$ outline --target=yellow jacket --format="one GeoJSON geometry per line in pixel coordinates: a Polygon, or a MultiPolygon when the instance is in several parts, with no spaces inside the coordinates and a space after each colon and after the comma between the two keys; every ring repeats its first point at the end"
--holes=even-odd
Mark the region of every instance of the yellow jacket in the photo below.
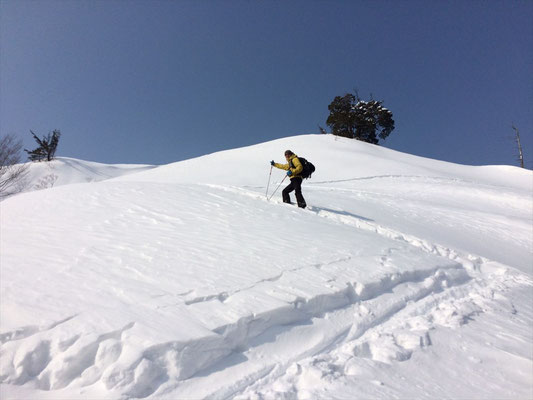
{"type": "Polygon", "coordinates": [[[302,177],[298,174],[302,173],[303,167],[300,161],[297,156],[293,154],[289,159],[289,161],[287,164],[273,163],[276,168],[287,170],[291,170],[292,174],[290,177],[291,179],[297,177],[302,177]]]}

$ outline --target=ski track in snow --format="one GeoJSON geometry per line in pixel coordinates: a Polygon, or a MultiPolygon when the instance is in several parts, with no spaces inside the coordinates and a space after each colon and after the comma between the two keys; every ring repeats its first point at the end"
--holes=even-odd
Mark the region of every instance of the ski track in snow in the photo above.
{"type": "MultiPolygon", "coordinates": [[[[102,304],[94,305],[95,310],[74,310],[65,303],[66,317],[45,323],[11,329],[0,333],[0,380],[5,398],[38,397],[45,399],[68,398],[140,398],[277,399],[322,397],[324,387],[352,377],[363,377],[379,387],[383,383],[364,375],[365,362],[391,364],[404,362],[433,345],[436,328],[458,329],[482,314],[497,310],[513,317],[517,312],[513,302],[501,294],[520,288],[533,289],[533,282],[528,276],[503,263],[412,235],[344,210],[315,206],[305,210],[285,205],[277,199],[267,201],[263,188],[216,184],[167,187],[155,184],[146,189],[134,183],[99,186],[85,197],[88,205],[85,232],[72,237],[74,263],[62,265],[64,275],[79,273],[86,282],[80,293],[102,286],[102,304]],[[216,267],[224,251],[245,242],[247,223],[269,224],[272,214],[284,222],[322,229],[340,226],[359,240],[361,249],[344,254],[339,249],[284,264],[283,255],[268,255],[277,268],[257,265],[254,275],[231,277],[219,285],[216,267]],[[206,276],[201,286],[189,287],[171,282],[176,253],[173,241],[181,239],[191,265],[182,268],[191,280],[197,272],[206,276]],[[227,242],[196,245],[203,227],[215,220],[217,232],[212,235],[227,242]],[[98,316],[98,308],[122,306],[127,311],[114,320],[98,316]],[[113,265],[128,272],[120,286],[114,286],[113,265]],[[158,332],[142,323],[148,314],[158,321],[158,332]],[[145,232],[143,239],[127,236],[129,231],[145,232]],[[108,243],[108,238],[117,238],[123,232],[127,233],[119,242],[108,243]],[[160,276],[151,276],[153,264],[158,264],[160,276]],[[202,255],[205,264],[194,265],[194,257],[202,255]],[[92,211],[102,209],[109,210],[105,218],[92,211]],[[193,231],[172,237],[183,227],[193,231]],[[113,304],[105,304],[109,292],[114,296],[113,304]],[[233,211],[232,219],[218,213],[233,211]],[[232,224],[242,223],[234,234],[232,224]]],[[[312,183],[313,191],[343,190],[352,195],[371,196],[371,188],[364,192],[348,187],[333,187],[329,185],[365,180],[402,179],[468,184],[468,180],[410,175],[383,175],[312,183]]],[[[235,267],[258,260],[253,249],[235,255],[235,267]]],[[[66,191],[68,203],[76,204],[80,199],[66,191]]],[[[47,232],[36,227],[35,240],[44,238],[47,232]]],[[[523,200],[509,195],[505,197],[512,206],[523,200]]],[[[268,248],[278,248],[283,241],[272,239],[268,248]]],[[[73,293],[66,282],[56,290],[73,293]]],[[[16,282],[6,286],[10,293],[17,292],[16,282]]],[[[490,193],[496,189],[481,185],[490,193]]],[[[382,192],[383,204],[389,201],[382,192]]]]}

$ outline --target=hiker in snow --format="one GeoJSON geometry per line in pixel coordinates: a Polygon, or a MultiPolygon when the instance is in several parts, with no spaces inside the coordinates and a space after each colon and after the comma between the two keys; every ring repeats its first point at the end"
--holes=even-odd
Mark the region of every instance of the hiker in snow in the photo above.
{"type": "Polygon", "coordinates": [[[296,155],[291,150],[286,150],[284,154],[287,161],[287,164],[281,164],[271,161],[271,165],[277,168],[287,170],[287,175],[290,179],[290,183],[282,192],[283,203],[291,203],[289,192],[295,191],[298,207],[302,208],[306,208],[306,203],[301,191],[302,178],[300,175],[303,169],[302,164],[296,155]]]}

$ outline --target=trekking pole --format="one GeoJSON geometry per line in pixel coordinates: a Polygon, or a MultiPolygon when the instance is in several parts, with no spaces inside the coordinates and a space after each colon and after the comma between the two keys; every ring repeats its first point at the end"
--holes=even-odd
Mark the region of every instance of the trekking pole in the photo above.
{"type": "Polygon", "coordinates": [[[268,191],[271,177],[273,166],[271,166],[270,172],[267,185],[266,192],[266,197],[268,200],[268,191]]]}
{"type": "Polygon", "coordinates": [[[279,188],[285,179],[286,179],[287,175],[285,175],[283,179],[280,183],[276,188],[268,200],[270,200],[279,188]]]}

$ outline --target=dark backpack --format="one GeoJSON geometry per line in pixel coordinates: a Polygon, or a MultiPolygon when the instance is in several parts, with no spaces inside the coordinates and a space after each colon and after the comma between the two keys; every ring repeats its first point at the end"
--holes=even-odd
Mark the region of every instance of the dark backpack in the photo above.
{"type": "Polygon", "coordinates": [[[302,157],[297,157],[302,165],[303,169],[300,175],[303,179],[311,178],[312,173],[315,171],[315,166],[304,158],[302,157]]]}

